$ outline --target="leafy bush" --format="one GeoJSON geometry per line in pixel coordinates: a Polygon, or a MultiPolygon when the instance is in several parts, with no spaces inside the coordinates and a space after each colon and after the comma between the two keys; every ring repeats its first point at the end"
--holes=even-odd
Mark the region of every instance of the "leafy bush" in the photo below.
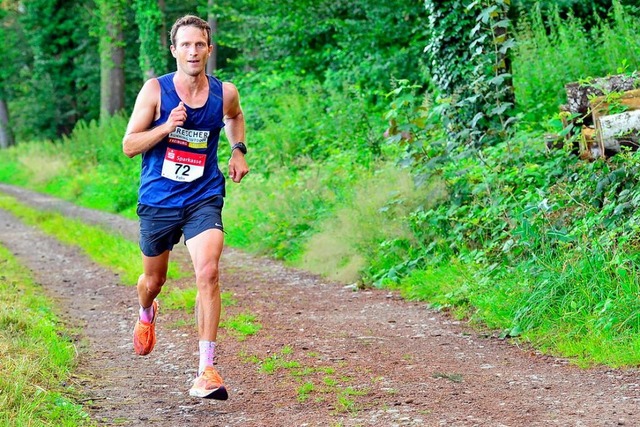
{"type": "Polygon", "coordinates": [[[353,156],[351,161],[362,164],[368,164],[381,154],[381,145],[383,141],[384,125],[375,109],[371,108],[360,92],[347,89],[337,90],[324,87],[314,80],[289,74],[267,75],[249,75],[237,81],[242,98],[242,102],[250,137],[252,169],[260,172],[264,172],[282,167],[303,168],[310,162],[323,162],[340,153],[348,152],[353,156]]]}
{"type": "Polygon", "coordinates": [[[511,22],[507,15],[509,8],[509,0],[488,0],[468,2],[443,2],[427,0],[425,4],[429,14],[429,42],[425,49],[428,56],[428,64],[436,93],[442,97],[446,105],[441,114],[450,142],[457,147],[471,147],[504,140],[514,120],[509,114],[513,107],[509,55],[514,43],[511,33],[511,22]]]}

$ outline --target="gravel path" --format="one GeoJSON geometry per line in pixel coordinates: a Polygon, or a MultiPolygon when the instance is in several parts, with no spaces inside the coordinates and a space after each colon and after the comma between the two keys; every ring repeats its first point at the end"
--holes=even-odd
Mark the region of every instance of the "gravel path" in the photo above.
{"type": "MultiPolygon", "coordinates": [[[[238,304],[225,308],[223,319],[242,313],[255,313],[262,327],[259,333],[244,340],[223,329],[219,337],[218,367],[231,393],[227,402],[206,401],[190,398],[187,393],[197,365],[197,346],[192,313],[161,311],[158,322],[158,346],[148,358],[133,355],[131,332],[137,311],[134,287],[120,285],[118,275],[91,262],[78,248],[66,246],[0,210],[0,243],[10,249],[33,273],[48,295],[57,300],[58,312],[69,326],[78,330],[79,365],[73,382],[86,397],[84,405],[100,425],[173,426],[507,426],[640,426],[640,370],[615,370],[607,368],[580,369],[563,360],[542,355],[461,323],[418,303],[403,301],[396,294],[379,290],[358,291],[263,258],[226,248],[221,262],[223,291],[231,291],[238,304]],[[281,366],[272,373],[265,371],[270,365],[281,366]]],[[[137,223],[117,216],[78,207],[31,191],[0,184],[0,191],[41,210],[52,210],[107,228],[135,241],[137,223]]],[[[174,256],[181,262],[186,261],[183,247],[174,256]]],[[[190,286],[187,279],[167,286],[190,286]]]]}

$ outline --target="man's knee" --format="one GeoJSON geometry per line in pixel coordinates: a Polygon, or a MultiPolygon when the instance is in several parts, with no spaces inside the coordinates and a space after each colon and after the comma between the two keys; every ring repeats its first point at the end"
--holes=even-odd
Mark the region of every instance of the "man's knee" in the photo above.
{"type": "Polygon", "coordinates": [[[140,279],[142,280],[147,289],[149,293],[155,294],[160,293],[162,287],[166,281],[166,276],[145,275],[143,274],[140,279]]]}
{"type": "Polygon", "coordinates": [[[199,287],[204,287],[208,288],[210,287],[214,288],[218,286],[219,278],[219,271],[218,266],[212,264],[201,268],[196,272],[196,281],[199,287]]]}

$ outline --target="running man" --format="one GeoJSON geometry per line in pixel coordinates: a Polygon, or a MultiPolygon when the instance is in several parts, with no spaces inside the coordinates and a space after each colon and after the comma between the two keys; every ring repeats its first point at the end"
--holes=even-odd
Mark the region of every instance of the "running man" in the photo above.
{"type": "Polygon", "coordinates": [[[170,252],[183,235],[194,267],[197,287],[196,310],[200,356],[198,374],[189,392],[191,396],[224,400],[229,397],[223,381],[214,367],[216,340],[221,308],[219,281],[219,261],[223,247],[223,226],[221,214],[225,192],[225,179],[218,167],[217,152],[220,132],[223,127],[231,146],[231,157],[229,161],[229,178],[238,184],[249,171],[245,158],[245,123],[236,86],[206,74],[205,68],[208,58],[212,53],[211,30],[207,22],[191,14],[177,19],[171,30],[171,52],[176,61],[177,71],[146,81],[139,93],[123,141],[123,152],[130,158],[142,154],[142,166],[137,211],[140,222],[140,247],[142,252],[143,272],[136,283],[140,311],[133,335],[134,350],[139,355],[148,355],[153,349],[156,341],[155,328],[158,312],[157,298],[166,279],[170,252]]]}

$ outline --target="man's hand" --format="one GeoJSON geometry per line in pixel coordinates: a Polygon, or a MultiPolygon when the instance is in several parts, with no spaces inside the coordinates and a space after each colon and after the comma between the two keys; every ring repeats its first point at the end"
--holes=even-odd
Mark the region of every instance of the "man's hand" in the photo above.
{"type": "Polygon", "coordinates": [[[170,113],[165,125],[170,128],[170,133],[174,131],[178,127],[183,125],[187,118],[187,112],[186,108],[181,101],[178,106],[173,109],[170,113]]]}
{"type": "Polygon", "coordinates": [[[244,156],[239,150],[233,150],[232,155],[229,161],[229,175],[233,182],[239,183],[242,179],[249,171],[249,169],[244,156]]]}

